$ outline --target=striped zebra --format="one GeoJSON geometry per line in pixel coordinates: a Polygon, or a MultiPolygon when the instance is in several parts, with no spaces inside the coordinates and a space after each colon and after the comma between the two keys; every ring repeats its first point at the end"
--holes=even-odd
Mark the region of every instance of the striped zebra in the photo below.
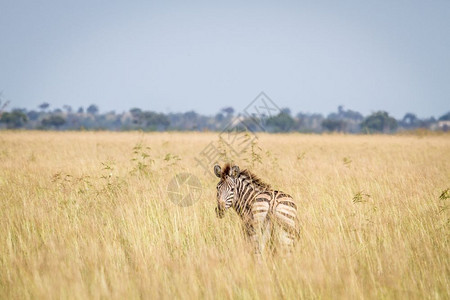
{"type": "Polygon", "coordinates": [[[256,254],[262,254],[267,245],[272,246],[279,244],[283,246],[284,250],[290,252],[298,235],[298,229],[297,208],[291,196],[280,191],[273,190],[270,186],[253,174],[248,170],[240,170],[238,166],[226,164],[223,169],[218,165],[214,165],[214,174],[221,179],[217,185],[217,206],[215,210],[218,218],[223,218],[226,210],[232,207],[242,219],[246,235],[252,241],[254,248],[256,254]]]}

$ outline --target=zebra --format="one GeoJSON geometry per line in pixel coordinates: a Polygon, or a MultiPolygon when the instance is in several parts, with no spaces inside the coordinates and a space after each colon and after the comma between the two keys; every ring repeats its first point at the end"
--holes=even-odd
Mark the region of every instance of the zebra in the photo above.
{"type": "Polygon", "coordinates": [[[264,251],[267,245],[272,246],[272,250],[276,250],[275,243],[281,244],[286,251],[290,253],[299,234],[298,228],[297,207],[291,196],[283,192],[271,189],[271,187],[247,169],[241,171],[237,165],[232,165],[228,163],[222,168],[218,165],[214,165],[214,173],[220,180],[217,186],[217,205],[215,211],[218,218],[223,218],[227,209],[233,208],[242,219],[246,235],[253,244],[255,254],[260,256],[264,251]]]}

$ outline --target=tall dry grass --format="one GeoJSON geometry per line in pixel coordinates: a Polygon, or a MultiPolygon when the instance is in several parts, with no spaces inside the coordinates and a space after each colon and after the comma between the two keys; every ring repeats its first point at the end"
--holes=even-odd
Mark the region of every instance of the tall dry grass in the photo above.
{"type": "Polygon", "coordinates": [[[239,219],[231,212],[222,220],[216,219],[214,211],[216,178],[197,166],[194,159],[210,141],[218,141],[215,133],[175,133],[11,132],[2,131],[0,135],[0,299],[53,298],[239,298],[243,299],[302,298],[383,298],[448,299],[450,295],[449,198],[441,193],[450,187],[450,139],[448,135],[423,137],[408,136],[284,135],[260,135],[252,153],[246,153],[237,160],[241,168],[253,165],[253,171],[277,188],[291,194],[297,201],[302,234],[294,255],[284,260],[279,257],[269,258],[267,264],[256,264],[242,235],[239,219]],[[185,208],[174,205],[169,199],[166,191],[168,183],[177,172],[191,172],[200,179],[204,190],[198,202],[185,208]]]}

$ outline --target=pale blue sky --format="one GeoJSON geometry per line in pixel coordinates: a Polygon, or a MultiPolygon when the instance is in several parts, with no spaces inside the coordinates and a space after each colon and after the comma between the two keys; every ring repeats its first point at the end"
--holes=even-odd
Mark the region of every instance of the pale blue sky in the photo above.
{"type": "Polygon", "coordinates": [[[48,102],[55,108],[67,104],[76,107],[97,103],[102,111],[115,110],[119,112],[135,107],[162,112],[181,112],[192,110],[205,114],[214,114],[225,106],[233,106],[238,113],[263,90],[280,107],[289,107],[293,111],[328,113],[336,110],[338,104],[366,114],[378,110],[386,110],[398,118],[411,111],[421,117],[439,116],[450,110],[450,1],[248,1],[244,4],[239,1],[91,1],[47,1],[0,0],[0,88],[5,99],[11,100],[11,107],[36,108],[41,102],[48,102]]]}

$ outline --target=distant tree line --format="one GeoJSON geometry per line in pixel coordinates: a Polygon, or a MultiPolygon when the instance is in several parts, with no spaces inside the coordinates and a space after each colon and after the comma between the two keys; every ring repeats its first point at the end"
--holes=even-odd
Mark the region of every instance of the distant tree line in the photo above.
{"type": "Polygon", "coordinates": [[[230,128],[230,124],[244,123],[239,129],[273,132],[300,132],[311,133],[334,132],[357,133],[391,133],[399,131],[419,129],[439,130],[446,131],[450,129],[450,111],[437,118],[420,119],[414,113],[408,113],[401,119],[394,118],[384,111],[375,112],[367,116],[352,110],[346,110],[343,106],[339,106],[337,111],[324,116],[316,113],[310,114],[300,112],[294,116],[289,108],[282,109],[275,115],[258,118],[237,114],[232,107],[225,107],[213,116],[202,115],[192,111],[181,113],[169,113],[165,114],[138,108],[133,108],[126,112],[118,113],[113,111],[101,113],[97,105],[93,104],[86,108],[82,107],[75,109],[68,105],[52,110],[49,103],[41,103],[36,110],[19,109],[5,110],[8,103],[0,101],[0,129],[19,129],[58,130],[111,130],[115,131],[128,130],[161,131],[220,131],[230,128]]]}

